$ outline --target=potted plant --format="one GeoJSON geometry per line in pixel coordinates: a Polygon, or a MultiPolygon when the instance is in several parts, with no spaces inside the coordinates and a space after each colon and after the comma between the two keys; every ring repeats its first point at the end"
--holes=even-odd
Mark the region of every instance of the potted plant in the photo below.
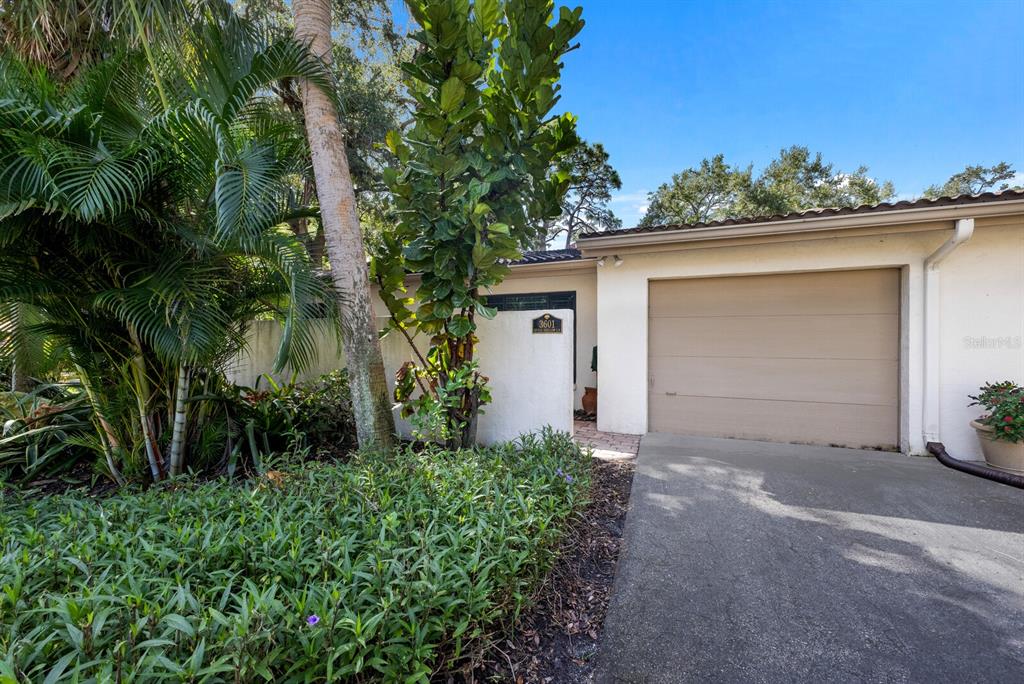
{"type": "Polygon", "coordinates": [[[1024,473],[1024,388],[1010,381],[995,383],[988,383],[981,388],[979,394],[970,396],[974,400],[969,406],[982,406],[987,413],[970,423],[977,432],[985,460],[990,466],[1016,473],[1024,473]]]}

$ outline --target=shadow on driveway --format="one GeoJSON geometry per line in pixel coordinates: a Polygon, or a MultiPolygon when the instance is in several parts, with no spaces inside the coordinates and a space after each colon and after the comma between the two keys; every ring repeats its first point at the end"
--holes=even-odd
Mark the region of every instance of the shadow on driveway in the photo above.
{"type": "Polygon", "coordinates": [[[599,682],[765,681],[1021,681],[1024,670],[1024,492],[947,469],[932,459],[877,452],[650,434],[641,443],[621,555],[597,669],[599,682]]]}

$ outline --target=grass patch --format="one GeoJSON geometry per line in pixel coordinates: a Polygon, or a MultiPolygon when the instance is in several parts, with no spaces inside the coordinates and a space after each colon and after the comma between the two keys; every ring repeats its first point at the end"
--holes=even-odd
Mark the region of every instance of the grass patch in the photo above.
{"type": "Polygon", "coordinates": [[[334,679],[424,681],[437,672],[457,666],[485,645],[489,632],[515,617],[553,562],[559,538],[571,515],[583,505],[589,486],[589,461],[566,434],[548,433],[512,444],[455,453],[436,449],[358,456],[346,464],[297,464],[279,485],[270,479],[241,485],[226,481],[180,484],[97,500],[68,495],[39,498],[7,491],[0,506],[0,586],[0,676],[19,681],[166,679],[192,681],[318,681],[334,679]]]}

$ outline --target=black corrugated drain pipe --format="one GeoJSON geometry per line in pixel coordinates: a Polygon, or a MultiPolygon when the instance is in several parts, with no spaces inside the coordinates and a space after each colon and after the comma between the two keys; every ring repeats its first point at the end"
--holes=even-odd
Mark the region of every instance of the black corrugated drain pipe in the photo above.
{"type": "Polygon", "coordinates": [[[1020,475],[973,462],[959,460],[950,456],[941,442],[928,442],[926,446],[927,450],[936,457],[939,462],[950,468],[1014,487],[1024,489],[1024,475],[1020,475]]]}

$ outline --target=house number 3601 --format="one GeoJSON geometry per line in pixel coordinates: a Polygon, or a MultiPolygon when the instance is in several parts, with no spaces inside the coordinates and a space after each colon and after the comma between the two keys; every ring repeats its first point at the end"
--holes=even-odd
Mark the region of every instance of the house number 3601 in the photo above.
{"type": "Polygon", "coordinates": [[[532,324],[532,330],[534,334],[551,333],[562,333],[563,329],[562,323],[562,319],[555,317],[548,313],[546,313],[541,316],[533,319],[532,324]]]}

